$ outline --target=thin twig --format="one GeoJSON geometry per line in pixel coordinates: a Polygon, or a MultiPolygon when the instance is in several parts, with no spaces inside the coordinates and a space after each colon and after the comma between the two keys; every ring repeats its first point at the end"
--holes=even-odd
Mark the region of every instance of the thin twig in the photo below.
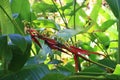
{"type": "Polygon", "coordinates": [[[52,1],[53,3],[60,15],[64,23],[66,28],[69,28],[65,19],[63,15],[60,11],[59,9],[53,0],[52,1]]]}

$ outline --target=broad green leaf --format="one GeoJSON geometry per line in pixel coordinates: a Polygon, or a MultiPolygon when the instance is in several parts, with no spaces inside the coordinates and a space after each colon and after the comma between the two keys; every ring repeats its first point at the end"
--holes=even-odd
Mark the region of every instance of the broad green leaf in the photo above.
{"type": "Polygon", "coordinates": [[[115,68],[116,62],[106,58],[106,59],[101,60],[98,62],[104,65],[108,66],[112,68],[115,68]]]}
{"type": "Polygon", "coordinates": [[[99,28],[100,28],[100,31],[105,31],[110,27],[117,21],[114,20],[109,20],[105,21],[99,28]]]}
{"type": "Polygon", "coordinates": [[[90,72],[93,73],[91,72],[101,73],[105,73],[105,71],[100,68],[100,67],[96,65],[92,65],[88,67],[84,67],[86,68],[81,71],[84,72],[90,72]]]}
{"type": "Polygon", "coordinates": [[[91,19],[95,21],[97,20],[99,11],[101,7],[102,1],[103,0],[97,0],[95,5],[94,5],[91,13],[90,14],[91,19]]]}
{"type": "Polygon", "coordinates": [[[49,4],[42,1],[38,3],[35,3],[32,7],[33,11],[37,13],[41,13],[42,11],[42,13],[49,12],[56,12],[56,9],[54,5],[49,4]]]}
{"type": "Polygon", "coordinates": [[[81,8],[78,12],[79,12],[80,16],[84,18],[85,20],[87,17],[87,15],[85,11],[81,8]]]}
{"type": "Polygon", "coordinates": [[[43,80],[64,80],[66,76],[60,73],[50,73],[48,74],[41,79],[43,80]]]}
{"type": "Polygon", "coordinates": [[[47,19],[40,19],[38,20],[34,20],[33,22],[37,27],[44,28],[52,28],[58,30],[60,30],[60,26],[58,24],[51,20],[47,19]]]}
{"type": "Polygon", "coordinates": [[[12,14],[10,6],[9,0],[0,0],[0,25],[2,32],[2,34],[9,34],[14,33],[14,26],[12,22],[13,18],[12,19],[12,14]]]}
{"type": "Polygon", "coordinates": [[[2,58],[4,63],[2,64],[6,65],[7,68],[8,64],[12,58],[12,52],[9,46],[8,45],[7,36],[5,34],[4,36],[0,36],[0,58],[2,58]]]}
{"type": "Polygon", "coordinates": [[[52,64],[57,64],[64,63],[60,60],[54,59],[49,62],[47,63],[52,64]]]}
{"type": "Polygon", "coordinates": [[[9,36],[13,44],[14,44],[19,47],[22,51],[24,53],[26,49],[27,45],[27,43],[24,37],[18,34],[10,34],[9,36]]]}
{"type": "Polygon", "coordinates": [[[19,46],[14,45],[10,45],[10,46],[12,50],[12,54],[13,56],[9,64],[8,69],[11,71],[17,71],[21,69],[24,65],[26,61],[27,57],[28,56],[24,56],[24,53],[17,47],[19,46]]]}
{"type": "Polygon", "coordinates": [[[107,80],[105,77],[100,75],[101,76],[92,76],[86,75],[88,76],[84,75],[71,75],[73,76],[69,76],[64,80],[107,80]]]}
{"type": "Polygon", "coordinates": [[[63,12],[64,11],[67,9],[71,9],[71,7],[73,4],[73,2],[68,2],[70,3],[66,3],[66,5],[60,8],[63,12]]]}
{"type": "Polygon", "coordinates": [[[34,64],[40,64],[44,62],[41,62],[40,58],[37,54],[36,56],[29,57],[29,58],[26,63],[25,66],[34,65],[32,64],[36,65],[34,64]]]}
{"type": "Polygon", "coordinates": [[[115,74],[120,75],[120,64],[117,64],[114,72],[112,73],[115,74]]]}
{"type": "Polygon", "coordinates": [[[120,80],[120,75],[111,74],[107,74],[105,75],[106,79],[104,80],[120,80]]]}
{"type": "Polygon", "coordinates": [[[102,45],[104,49],[108,49],[110,44],[110,38],[106,35],[103,33],[97,33],[96,37],[99,43],[102,44],[102,45]]]}
{"type": "Polygon", "coordinates": [[[113,13],[117,19],[120,19],[120,0],[106,0],[110,7],[113,13]]]}
{"type": "Polygon", "coordinates": [[[18,13],[19,14],[19,18],[21,18],[21,22],[23,20],[30,20],[30,5],[28,0],[19,0],[21,1],[16,0],[12,0],[11,3],[11,7],[13,15],[14,13],[18,13]],[[17,6],[16,7],[16,5],[17,5],[17,6]]]}
{"type": "Polygon", "coordinates": [[[74,36],[78,34],[78,31],[77,30],[69,29],[65,29],[60,31],[57,33],[57,36],[62,38],[66,40],[67,40],[74,36]]]}
{"type": "Polygon", "coordinates": [[[30,9],[30,5],[28,0],[19,0],[21,1],[15,0],[11,0],[10,4],[11,2],[11,6],[12,14],[18,14],[18,17],[15,19],[18,25],[15,26],[15,32],[17,33],[21,32],[22,34],[24,30],[24,26],[22,22],[24,20],[31,21],[31,17],[32,17],[30,9]]]}
{"type": "Polygon", "coordinates": [[[26,66],[21,70],[17,72],[3,76],[0,78],[0,80],[41,80],[44,76],[50,72],[50,71],[46,65],[42,64],[38,64],[36,65],[32,65],[26,66]],[[17,77],[16,78],[16,76],[17,76],[17,77]]]}
{"type": "Polygon", "coordinates": [[[110,11],[105,8],[104,10],[104,8],[100,8],[99,14],[101,15],[106,19],[111,19],[110,11]]]}
{"type": "Polygon", "coordinates": [[[68,13],[66,14],[70,14],[67,16],[70,16],[70,19],[68,23],[68,26],[73,28],[74,26],[74,12],[75,14],[75,22],[76,26],[74,27],[79,28],[85,24],[85,19],[83,19],[87,17],[87,16],[83,9],[81,9],[85,6],[81,6],[77,5],[76,8],[77,6],[75,13],[73,10],[72,12],[73,8],[72,10],[68,10],[68,13]]]}
{"type": "Polygon", "coordinates": [[[16,37],[17,33],[16,36],[15,34],[13,35],[11,36],[10,34],[11,39],[12,39],[14,40],[11,40],[15,43],[12,43],[9,45],[12,50],[13,57],[12,58],[9,64],[8,69],[11,71],[19,71],[24,65],[28,59],[30,55],[31,45],[32,45],[31,41],[30,36],[28,36],[24,37],[26,38],[22,37],[22,40],[19,34],[19,37],[18,37],[15,39],[13,39],[13,36],[15,35],[16,37]],[[17,42],[20,37],[20,39],[19,42],[22,42],[23,39],[26,43],[26,47],[24,47],[23,46],[24,46],[23,43],[21,47],[21,44],[19,43],[17,42]],[[20,48],[22,47],[25,48],[24,49],[24,50],[23,52],[20,48]]]}
{"type": "Polygon", "coordinates": [[[67,76],[71,75],[73,72],[69,69],[63,66],[57,66],[57,68],[51,71],[54,73],[55,71],[55,73],[59,73],[63,74],[67,76]]]}

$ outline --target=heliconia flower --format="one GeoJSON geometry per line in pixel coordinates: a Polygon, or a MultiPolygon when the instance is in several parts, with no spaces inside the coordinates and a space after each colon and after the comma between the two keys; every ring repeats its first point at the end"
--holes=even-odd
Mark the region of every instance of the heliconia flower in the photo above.
{"type": "Polygon", "coordinates": [[[106,55],[96,52],[94,52],[82,49],[78,48],[74,46],[70,46],[69,52],[70,51],[72,53],[76,54],[80,53],[78,54],[83,54],[88,55],[93,54],[105,56],[106,55]]]}
{"type": "Polygon", "coordinates": [[[57,50],[70,55],[69,53],[64,50],[66,50],[70,52],[74,55],[75,67],[77,72],[79,69],[79,62],[78,64],[79,60],[78,62],[78,57],[80,57],[87,61],[91,62],[92,61],[84,56],[83,55],[83,54],[86,55],[94,54],[99,55],[106,56],[97,52],[93,52],[86,50],[78,48],[74,46],[65,46],[65,45],[58,42],[56,40],[45,37],[39,34],[36,30],[32,29],[28,29],[27,32],[30,33],[32,40],[41,47],[41,46],[38,40],[36,39],[38,38],[45,41],[45,45],[46,44],[52,49],[57,50]]]}

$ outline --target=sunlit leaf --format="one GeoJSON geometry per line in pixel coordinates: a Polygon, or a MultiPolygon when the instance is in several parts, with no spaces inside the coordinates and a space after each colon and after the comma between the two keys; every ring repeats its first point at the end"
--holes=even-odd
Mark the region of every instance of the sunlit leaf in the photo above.
{"type": "Polygon", "coordinates": [[[117,64],[114,72],[112,73],[115,74],[120,75],[120,64],[117,64]]]}
{"type": "Polygon", "coordinates": [[[100,28],[100,31],[105,31],[110,27],[117,21],[114,20],[109,20],[105,21],[99,28],[100,28]]]}
{"type": "Polygon", "coordinates": [[[32,22],[36,23],[34,24],[41,28],[52,28],[58,30],[60,30],[60,26],[58,24],[51,20],[47,19],[38,19],[40,20],[35,20],[32,22]]]}
{"type": "Polygon", "coordinates": [[[14,33],[14,26],[11,20],[13,19],[12,16],[11,8],[10,7],[9,0],[0,0],[0,26],[2,30],[2,34],[7,34],[14,33]]]}
{"type": "Polygon", "coordinates": [[[91,13],[90,14],[91,19],[95,21],[97,20],[99,11],[101,7],[102,0],[97,0],[96,3],[93,8],[91,13]]]}
{"type": "Polygon", "coordinates": [[[21,18],[21,22],[23,20],[30,20],[30,5],[28,0],[19,0],[21,1],[16,0],[12,0],[11,3],[11,7],[13,15],[14,14],[19,14],[19,18],[21,18]],[[16,7],[16,5],[17,5],[17,6],[16,7]]]}
{"type": "Polygon", "coordinates": [[[44,12],[42,13],[49,12],[56,12],[56,9],[54,5],[49,4],[42,1],[38,3],[35,3],[32,7],[33,11],[37,13],[39,13],[44,12]]]}
{"type": "Polygon", "coordinates": [[[31,17],[33,16],[31,15],[32,13],[30,10],[30,4],[28,0],[19,0],[21,1],[15,0],[11,0],[10,4],[11,6],[12,14],[17,14],[15,18],[15,20],[17,23],[15,27],[15,33],[23,33],[24,31],[24,26],[22,22],[24,20],[30,21],[33,19],[31,17]]]}

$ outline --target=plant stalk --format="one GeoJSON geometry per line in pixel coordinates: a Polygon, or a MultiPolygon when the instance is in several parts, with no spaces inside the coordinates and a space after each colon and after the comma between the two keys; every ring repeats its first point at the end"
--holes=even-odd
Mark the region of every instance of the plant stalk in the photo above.
{"type": "Polygon", "coordinates": [[[65,18],[63,14],[62,14],[57,6],[54,1],[55,0],[52,0],[53,3],[55,7],[59,13],[64,23],[66,28],[69,28],[65,18]]]}
{"type": "Polygon", "coordinates": [[[117,23],[118,33],[118,50],[117,59],[117,63],[120,64],[120,21],[119,19],[117,23]]]}

